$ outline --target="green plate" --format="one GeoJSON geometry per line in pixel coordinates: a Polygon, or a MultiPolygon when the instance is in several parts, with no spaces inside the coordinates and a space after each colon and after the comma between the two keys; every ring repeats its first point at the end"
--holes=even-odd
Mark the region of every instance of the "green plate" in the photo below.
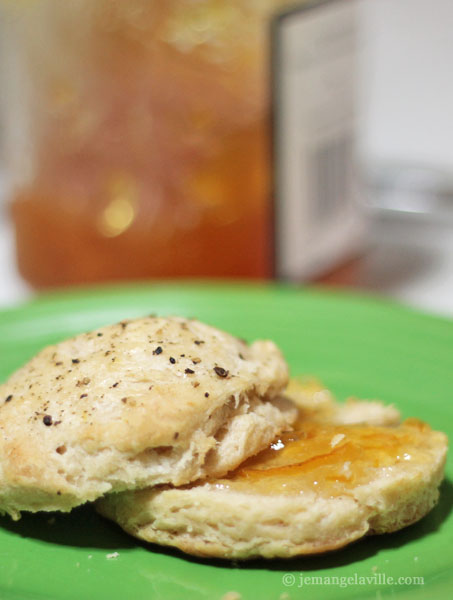
{"type": "MultiPolygon", "coordinates": [[[[406,416],[417,416],[453,436],[453,322],[422,314],[384,301],[339,292],[254,285],[169,284],[79,291],[44,296],[24,306],[0,312],[0,381],[44,346],[70,335],[124,318],[154,313],[193,316],[245,338],[273,338],[284,351],[293,373],[319,376],[342,400],[349,395],[395,403],[406,416]]],[[[341,598],[450,598],[453,581],[452,463],[450,459],[438,506],[421,522],[395,534],[364,539],[340,551],[326,555],[286,561],[256,561],[245,563],[199,560],[160,547],[141,544],[95,514],[88,505],[70,513],[26,515],[16,524],[6,517],[0,519],[0,600],[20,599],[175,600],[221,599],[227,592],[236,592],[242,600],[341,598]]]]}

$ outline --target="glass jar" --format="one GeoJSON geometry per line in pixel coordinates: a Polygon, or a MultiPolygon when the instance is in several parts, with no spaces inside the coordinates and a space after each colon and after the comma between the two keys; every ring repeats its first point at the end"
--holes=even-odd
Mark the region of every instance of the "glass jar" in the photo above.
{"type": "Polygon", "coordinates": [[[7,100],[10,114],[9,156],[13,182],[12,212],[15,226],[19,268],[26,279],[37,287],[108,280],[159,277],[268,277],[272,269],[268,66],[268,22],[273,11],[287,4],[286,0],[132,0],[125,2],[106,0],[39,0],[18,8],[6,26],[15,45],[7,100]]]}

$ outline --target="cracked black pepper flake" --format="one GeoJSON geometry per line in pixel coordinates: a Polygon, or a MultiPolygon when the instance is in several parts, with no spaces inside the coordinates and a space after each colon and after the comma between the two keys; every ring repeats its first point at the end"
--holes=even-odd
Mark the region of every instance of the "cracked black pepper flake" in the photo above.
{"type": "Polygon", "coordinates": [[[175,432],[173,436],[174,441],[175,440],[178,439],[179,435],[179,432],[175,432]]]}
{"type": "Polygon", "coordinates": [[[226,378],[228,376],[229,372],[229,371],[224,369],[224,368],[217,366],[215,366],[214,369],[215,373],[220,377],[222,378],[226,378]]]}
{"type": "Polygon", "coordinates": [[[206,391],[204,395],[207,399],[209,397],[209,393],[207,392],[206,391]]]}
{"type": "Polygon", "coordinates": [[[61,361],[57,361],[59,362],[55,362],[55,366],[60,366],[64,363],[61,361]]]}
{"type": "Polygon", "coordinates": [[[161,346],[159,346],[154,350],[153,351],[153,355],[160,355],[163,351],[161,346]]]}
{"type": "Polygon", "coordinates": [[[201,362],[201,358],[195,357],[197,358],[193,358],[192,360],[193,364],[199,364],[201,362]]]}
{"type": "Polygon", "coordinates": [[[185,354],[180,354],[180,357],[185,357],[185,354]]]}
{"type": "Polygon", "coordinates": [[[103,333],[102,332],[98,332],[97,335],[97,337],[102,337],[103,335],[103,333]]]}
{"type": "Polygon", "coordinates": [[[205,343],[205,341],[201,340],[194,340],[194,342],[196,345],[200,345],[205,343]]]}
{"type": "Polygon", "coordinates": [[[121,400],[122,402],[126,404],[128,400],[128,399],[127,397],[123,397],[121,400]]]}
{"type": "Polygon", "coordinates": [[[185,371],[186,374],[194,374],[195,371],[189,368],[186,368],[185,371]]]}
{"type": "Polygon", "coordinates": [[[245,359],[242,353],[239,353],[238,355],[240,359],[245,360],[245,359]]]}
{"type": "Polygon", "coordinates": [[[169,360],[171,364],[175,364],[176,363],[176,359],[174,357],[170,357],[169,360]]]}
{"type": "Polygon", "coordinates": [[[60,423],[63,421],[60,420],[56,421],[54,423],[53,422],[54,426],[60,425],[58,424],[62,424],[60,423]]]}
{"type": "Polygon", "coordinates": [[[73,364],[78,364],[80,363],[80,359],[76,358],[73,358],[72,361],[73,364]]]}
{"type": "Polygon", "coordinates": [[[114,388],[116,388],[119,384],[119,382],[115,382],[112,386],[114,388]]]}
{"type": "Polygon", "coordinates": [[[44,425],[49,426],[53,425],[52,424],[52,417],[49,415],[44,415],[43,420],[44,425]]]}
{"type": "Polygon", "coordinates": [[[13,395],[11,394],[9,395],[5,398],[5,403],[7,403],[11,401],[13,397],[13,395]]]}
{"type": "Polygon", "coordinates": [[[80,395],[80,399],[88,397],[88,394],[85,393],[80,395]]]}

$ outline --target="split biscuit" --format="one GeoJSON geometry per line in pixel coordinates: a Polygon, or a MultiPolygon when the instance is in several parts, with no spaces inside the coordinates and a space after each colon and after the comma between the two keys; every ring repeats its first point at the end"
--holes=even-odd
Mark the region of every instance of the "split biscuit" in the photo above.
{"type": "Polygon", "coordinates": [[[92,501],[106,493],[167,483],[181,485],[200,478],[221,476],[264,447],[296,417],[296,409],[280,396],[288,381],[287,364],[273,341],[256,341],[250,345],[226,333],[197,321],[177,317],[165,318],[150,317],[120,323],[78,336],[45,349],[0,386],[0,510],[17,518],[20,511],[67,510],[86,501],[92,501]]]}
{"type": "Polygon", "coordinates": [[[414,419],[395,426],[398,412],[377,402],[370,403],[357,401],[335,406],[327,391],[321,398],[322,389],[301,390],[292,384],[289,391],[297,398],[303,416],[295,426],[295,430],[276,439],[270,448],[251,458],[226,477],[202,481],[179,488],[164,485],[153,489],[109,495],[97,502],[97,511],[115,521],[129,533],[146,541],[175,547],[198,556],[237,559],[288,557],[323,552],[339,548],[366,535],[396,531],[422,518],[436,504],[439,494],[438,489],[443,476],[447,444],[447,436],[414,419]],[[366,424],[367,414],[372,424],[366,424]]]}

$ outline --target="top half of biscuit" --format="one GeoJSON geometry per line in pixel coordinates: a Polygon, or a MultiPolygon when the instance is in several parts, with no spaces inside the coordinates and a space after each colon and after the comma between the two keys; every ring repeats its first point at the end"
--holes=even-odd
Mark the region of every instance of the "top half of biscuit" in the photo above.
{"type": "Polygon", "coordinates": [[[272,341],[257,341],[249,345],[233,336],[197,321],[177,317],[165,318],[149,317],[120,323],[81,335],[45,349],[12,376],[0,389],[0,508],[12,514],[19,510],[65,509],[113,490],[133,489],[161,483],[183,484],[198,478],[226,472],[263,447],[295,418],[295,410],[279,397],[287,383],[288,373],[284,358],[272,341]]]}

